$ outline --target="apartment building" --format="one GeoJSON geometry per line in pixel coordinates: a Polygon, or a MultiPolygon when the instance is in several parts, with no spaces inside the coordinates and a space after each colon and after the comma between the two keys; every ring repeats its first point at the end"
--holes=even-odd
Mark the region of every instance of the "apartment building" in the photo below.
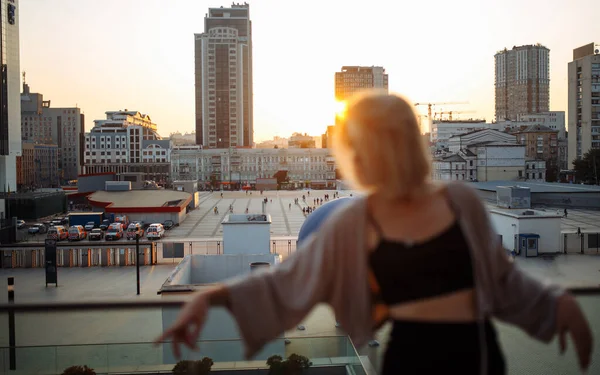
{"type": "Polygon", "coordinates": [[[59,157],[58,146],[50,144],[36,144],[32,142],[26,141],[22,145],[22,154],[17,160],[18,177],[17,186],[20,191],[34,189],[60,187],[60,178],[58,164],[59,157]]]}
{"type": "Polygon", "coordinates": [[[529,161],[544,161],[544,169],[546,169],[545,175],[549,181],[553,182],[558,180],[559,166],[559,150],[558,137],[559,131],[546,126],[538,125],[531,125],[529,126],[523,126],[512,133],[517,136],[517,142],[525,146],[525,158],[529,161]]]}
{"type": "Polygon", "coordinates": [[[169,180],[170,160],[170,151],[171,143],[169,139],[162,140],[157,131],[157,126],[148,115],[135,111],[130,111],[126,109],[122,111],[112,111],[106,112],[106,119],[94,121],[94,127],[90,132],[85,134],[85,153],[84,174],[111,172],[118,174],[141,173],[145,180],[165,183],[169,180]]]}
{"type": "Polygon", "coordinates": [[[229,8],[210,8],[204,19],[204,33],[195,34],[195,90],[196,144],[209,148],[220,148],[244,146],[253,147],[253,91],[252,68],[252,24],[250,20],[248,3],[234,4],[229,8]]]}
{"type": "Polygon", "coordinates": [[[568,64],[568,129],[569,133],[568,144],[568,160],[571,169],[574,160],[582,158],[585,153],[593,148],[600,148],[600,44],[591,43],[573,50],[573,61],[568,64]]]}
{"type": "Polygon", "coordinates": [[[511,50],[505,49],[496,53],[495,58],[495,113],[496,121],[517,120],[519,115],[545,112],[549,111],[549,49],[539,44],[533,45],[515,46],[511,50]]]}

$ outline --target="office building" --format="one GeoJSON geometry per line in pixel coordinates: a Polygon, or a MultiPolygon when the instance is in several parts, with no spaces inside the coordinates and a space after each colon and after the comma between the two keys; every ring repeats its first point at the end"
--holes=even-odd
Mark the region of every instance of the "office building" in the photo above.
{"type": "Polygon", "coordinates": [[[340,72],[335,72],[335,99],[339,101],[344,101],[349,99],[350,97],[359,92],[370,89],[377,89],[388,90],[388,75],[383,67],[379,67],[373,66],[369,67],[365,66],[343,66],[340,72]]]}
{"type": "MultiPolygon", "coordinates": [[[[18,0],[11,1],[1,0],[0,19],[0,57],[1,61],[0,68],[0,109],[0,192],[15,191],[17,187],[16,157],[21,155],[20,102],[19,98],[20,88],[19,33],[19,21],[18,0]]],[[[4,203],[0,201],[0,214],[4,214],[4,203]]]]}
{"type": "Polygon", "coordinates": [[[144,180],[153,181],[162,184],[168,182],[170,163],[170,139],[163,140],[157,133],[157,125],[153,123],[149,116],[136,111],[130,111],[126,109],[122,111],[107,111],[105,120],[95,120],[93,129],[85,135],[84,174],[90,174],[112,172],[118,174],[124,174],[141,173],[144,180]]]}
{"type": "Polygon", "coordinates": [[[591,43],[573,50],[573,61],[568,64],[568,161],[571,169],[575,159],[582,158],[586,152],[593,148],[600,148],[600,44],[591,43]]]}
{"type": "Polygon", "coordinates": [[[549,111],[549,49],[539,44],[515,47],[511,50],[504,49],[495,55],[495,113],[496,121],[503,121],[507,120],[516,121],[519,115],[545,112],[549,111]]]}
{"type": "Polygon", "coordinates": [[[83,136],[85,132],[85,119],[79,107],[62,107],[52,108],[50,100],[44,100],[43,95],[39,93],[32,93],[28,84],[23,81],[23,91],[20,96],[21,110],[21,137],[24,142],[31,142],[35,144],[55,144],[58,148],[58,176],[61,184],[66,184],[67,181],[77,179],[82,170],[83,162],[83,136]]]}
{"type": "Polygon", "coordinates": [[[252,72],[252,31],[248,4],[234,4],[229,8],[210,8],[204,20],[204,33],[194,35],[195,43],[195,96],[196,144],[206,148],[245,147],[253,147],[253,95],[252,72]]]}
{"type": "Polygon", "coordinates": [[[58,149],[57,145],[49,144],[36,144],[26,140],[22,145],[22,155],[17,158],[18,180],[18,191],[24,191],[42,188],[55,188],[60,186],[58,162],[58,149]]]}

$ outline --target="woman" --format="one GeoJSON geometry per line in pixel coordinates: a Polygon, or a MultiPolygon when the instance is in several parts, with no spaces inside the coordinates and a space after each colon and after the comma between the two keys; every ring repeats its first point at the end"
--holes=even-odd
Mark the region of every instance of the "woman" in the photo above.
{"type": "Polygon", "coordinates": [[[549,341],[558,332],[562,351],[565,346],[565,334],[569,332],[575,344],[581,369],[587,369],[593,340],[585,318],[573,297],[558,287],[544,285],[526,274],[510,261],[490,223],[487,212],[473,189],[457,182],[439,186],[429,180],[431,165],[412,105],[400,97],[383,93],[369,93],[358,97],[349,104],[344,118],[338,126],[335,141],[336,157],[343,175],[365,194],[333,213],[321,229],[301,246],[288,260],[266,272],[239,278],[197,295],[184,307],[177,321],[158,340],[172,339],[175,355],[179,356],[179,343],[194,347],[209,308],[213,306],[226,306],[237,321],[248,357],[254,355],[263,345],[300,322],[317,303],[328,303],[333,307],[336,317],[357,346],[367,343],[378,326],[389,320],[394,323],[383,365],[383,374],[423,374],[448,372],[466,374],[505,374],[505,364],[491,321],[492,317],[517,325],[538,340],[549,341]]]}

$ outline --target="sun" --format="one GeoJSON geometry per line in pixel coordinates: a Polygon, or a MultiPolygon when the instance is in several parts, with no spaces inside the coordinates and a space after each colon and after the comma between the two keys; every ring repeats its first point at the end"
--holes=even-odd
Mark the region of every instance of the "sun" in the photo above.
{"type": "Polygon", "coordinates": [[[343,118],[345,115],[347,107],[347,105],[346,101],[342,101],[336,100],[334,103],[334,108],[336,117],[339,118],[343,118]]]}

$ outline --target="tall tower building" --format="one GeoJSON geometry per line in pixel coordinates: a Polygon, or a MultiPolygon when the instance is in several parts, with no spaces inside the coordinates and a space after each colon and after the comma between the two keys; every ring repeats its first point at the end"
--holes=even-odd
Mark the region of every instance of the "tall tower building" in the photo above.
{"type": "Polygon", "coordinates": [[[539,44],[515,47],[511,50],[504,49],[495,55],[495,116],[497,121],[511,120],[516,122],[518,115],[545,112],[549,111],[549,49],[539,44]]]}
{"type": "Polygon", "coordinates": [[[204,20],[204,33],[195,35],[195,101],[196,123],[196,144],[209,148],[223,148],[244,146],[253,147],[253,95],[252,72],[252,33],[248,4],[234,4],[229,8],[210,8],[204,20]]]}
{"type": "Polygon", "coordinates": [[[388,75],[383,67],[377,67],[373,66],[369,67],[363,66],[343,66],[340,72],[335,72],[335,96],[336,100],[341,101],[347,100],[355,93],[369,89],[381,89],[388,90],[388,75]]]}
{"type": "Polygon", "coordinates": [[[600,148],[600,44],[591,43],[573,50],[573,61],[568,64],[568,164],[571,169],[575,159],[582,158],[584,154],[592,148],[600,148]]]}
{"type": "MultiPolygon", "coordinates": [[[[18,0],[0,0],[0,57],[1,61],[0,68],[0,173],[0,192],[15,191],[17,187],[16,157],[21,155],[21,131],[20,108],[20,72],[19,49],[19,17],[18,0]]],[[[0,206],[0,212],[5,211],[3,202],[0,206]]]]}

